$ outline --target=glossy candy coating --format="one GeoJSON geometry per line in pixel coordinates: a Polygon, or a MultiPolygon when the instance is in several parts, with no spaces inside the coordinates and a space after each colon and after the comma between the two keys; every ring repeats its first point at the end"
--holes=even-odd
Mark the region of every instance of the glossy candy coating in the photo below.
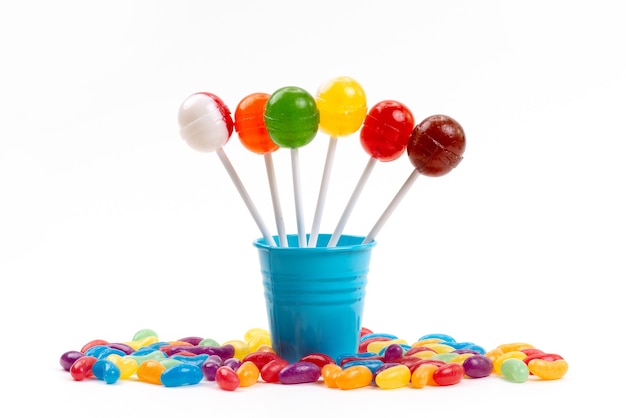
{"type": "Polygon", "coordinates": [[[208,381],[215,381],[216,375],[218,369],[223,366],[223,361],[219,356],[215,355],[210,355],[207,359],[202,365],[201,368],[203,374],[208,381]]]}
{"type": "Polygon", "coordinates": [[[391,100],[386,100],[376,104],[370,109],[365,118],[360,133],[360,141],[363,148],[370,156],[380,161],[386,162],[395,160],[402,155],[406,148],[415,123],[413,115],[409,109],[403,104],[397,101],[391,100]]]}
{"type": "Polygon", "coordinates": [[[341,76],[328,80],[319,87],[316,98],[316,103],[319,110],[320,118],[319,126],[320,130],[329,135],[335,137],[347,136],[355,132],[360,128],[367,113],[366,95],[361,85],[355,80],[349,77],[341,76]]]}
{"type": "Polygon", "coordinates": [[[273,142],[267,131],[265,124],[264,115],[265,107],[270,95],[266,93],[252,93],[240,101],[236,108],[234,115],[234,126],[241,142],[247,149],[255,153],[263,154],[277,150],[279,146],[273,142]]]}
{"type": "Polygon", "coordinates": [[[283,384],[293,384],[310,383],[318,381],[321,375],[321,370],[316,364],[307,362],[294,362],[282,368],[278,375],[279,381],[283,384]]]}
{"type": "Polygon", "coordinates": [[[466,145],[465,134],[459,123],[451,117],[443,115],[434,115],[425,119],[414,128],[408,141],[407,150],[409,159],[415,168],[420,174],[433,177],[445,175],[458,165],[462,160],[466,145]]]}
{"type": "Polygon", "coordinates": [[[99,360],[95,357],[91,356],[83,356],[74,361],[69,370],[70,373],[73,379],[77,381],[80,381],[93,376],[92,367],[94,363],[99,360]]]}
{"type": "Polygon", "coordinates": [[[335,384],[339,389],[348,390],[365,387],[371,385],[373,377],[373,373],[368,367],[361,365],[356,365],[343,369],[335,378],[335,384]]]}
{"type": "Polygon", "coordinates": [[[284,368],[289,365],[289,362],[281,358],[276,359],[272,360],[262,367],[261,372],[261,378],[266,382],[270,383],[274,383],[279,382],[279,374],[282,370],[284,368]]]}
{"type": "Polygon", "coordinates": [[[93,375],[98,379],[103,381],[108,384],[112,384],[116,382],[120,379],[121,372],[118,366],[109,360],[104,360],[100,359],[93,364],[92,369],[93,375]]]}
{"type": "Polygon", "coordinates": [[[195,150],[202,152],[213,152],[223,147],[228,141],[232,134],[234,125],[230,111],[223,101],[217,96],[211,93],[202,92],[190,95],[180,106],[178,116],[178,121],[180,129],[180,135],[187,143],[191,147],[195,150]]]}
{"type": "Polygon", "coordinates": [[[301,88],[289,86],[277,90],[269,98],[264,111],[264,118],[267,130],[273,142],[284,148],[299,148],[311,142],[316,135],[319,127],[320,114],[314,99],[308,92],[301,88]]]}
{"type": "Polygon", "coordinates": [[[137,362],[133,358],[129,356],[121,356],[116,354],[112,354],[107,357],[107,359],[115,364],[119,368],[120,372],[120,379],[127,379],[136,373],[139,366],[137,362]]]}
{"type": "Polygon", "coordinates": [[[329,363],[322,367],[321,371],[321,375],[325,385],[330,388],[337,388],[336,380],[337,376],[344,370],[340,366],[334,363],[329,363]]]}
{"type": "Polygon", "coordinates": [[[223,390],[229,391],[233,391],[237,389],[240,385],[240,381],[237,373],[230,368],[225,366],[223,366],[218,369],[216,373],[215,380],[218,386],[223,390]]]}
{"type": "Polygon", "coordinates": [[[301,357],[300,361],[310,362],[315,364],[321,369],[327,364],[335,363],[334,359],[326,354],[320,353],[312,353],[301,357]]]}
{"type": "Polygon", "coordinates": [[[529,369],[527,365],[521,360],[517,358],[511,357],[502,362],[500,369],[500,373],[506,380],[517,383],[522,383],[526,381],[529,376],[529,369]]]}
{"type": "Polygon", "coordinates": [[[528,366],[529,372],[538,377],[545,380],[554,380],[562,378],[568,370],[568,363],[562,358],[551,361],[540,359],[534,359],[528,362],[528,366]]]}
{"type": "Polygon", "coordinates": [[[236,371],[236,373],[240,381],[240,387],[247,387],[255,384],[258,380],[260,376],[260,371],[256,364],[250,361],[246,361],[241,363],[241,364],[236,371]]]}
{"type": "Polygon", "coordinates": [[[60,365],[62,366],[64,370],[69,371],[73,363],[78,359],[84,356],[84,353],[80,351],[73,350],[63,353],[59,360],[60,365]]]}
{"type": "Polygon", "coordinates": [[[411,387],[420,389],[426,386],[435,386],[437,385],[433,378],[433,373],[437,370],[439,366],[434,364],[422,364],[413,371],[411,375],[411,387]]]}
{"type": "Polygon", "coordinates": [[[468,357],[463,361],[462,365],[464,369],[467,376],[473,378],[481,378],[489,376],[493,370],[493,363],[490,358],[483,355],[473,355],[468,357]]]}
{"type": "Polygon", "coordinates": [[[459,364],[455,363],[448,363],[442,366],[441,366],[435,370],[432,377],[435,383],[440,386],[447,386],[457,384],[462,380],[464,375],[464,371],[463,367],[459,364]]]}
{"type": "Polygon", "coordinates": [[[250,361],[256,365],[259,370],[263,368],[266,364],[280,357],[276,353],[265,351],[255,351],[245,356],[242,360],[242,362],[250,361]]]}
{"type": "Polygon", "coordinates": [[[405,365],[400,364],[386,369],[376,374],[375,382],[378,387],[382,389],[396,389],[406,387],[410,381],[411,375],[410,369],[405,365]]]}
{"type": "Polygon", "coordinates": [[[162,385],[161,376],[166,369],[166,367],[157,360],[150,359],[142,362],[139,366],[136,372],[137,377],[140,381],[157,385],[162,385]]]}
{"type": "Polygon", "coordinates": [[[203,379],[203,373],[200,367],[196,365],[187,363],[181,363],[163,371],[160,378],[163,385],[167,387],[174,387],[192,385],[198,384],[203,379]]]}

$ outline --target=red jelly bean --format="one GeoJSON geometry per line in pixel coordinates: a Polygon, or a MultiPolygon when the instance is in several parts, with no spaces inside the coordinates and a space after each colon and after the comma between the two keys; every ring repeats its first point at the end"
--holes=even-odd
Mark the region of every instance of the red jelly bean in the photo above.
{"type": "Polygon", "coordinates": [[[446,365],[445,361],[440,360],[428,359],[424,359],[416,358],[417,361],[412,361],[410,360],[404,361],[404,359],[410,359],[415,358],[415,357],[406,357],[399,363],[407,365],[412,373],[419,367],[424,364],[430,364],[439,367],[446,365]]]}
{"type": "Polygon", "coordinates": [[[529,355],[522,360],[527,364],[531,361],[535,359],[539,359],[551,362],[554,361],[559,360],[563,360],[563,357],[557,354],[551,353],[538,353],[530,355],[529,355]]]}
{"type": "Polygon", "coordinates": [[[281,358],[276,359],[271,361],[261,368],[261,378],[266,382],[270,383],[274,383],[279,381],[279,374],[282,369],[289,365],[289,362],[281,358]]]}
{"type": "Polygon", "coordinates": [[[373,331],[367,328],[363,327],[361,328],[360,337],[363,337],[365,335],[374,333],[373,332],[373,331]]]}
{"type": "Polygon", "coordinates": [[[271,361],[279,358],[278,354],[268,351],[256,351],[246,355],[242,360],[242,363],[249,361],[255,364],[260,371],[265,365],[271,361]]]}
{"type": "Polygon", "coordinates": [[[216,371],[215,380],[218,386],[223,390],[229,391],[233,391],[240,386],[240,381],[239,377],[235,371],[229,367],[225,366],[222,366],[216,371]]]}
{"type": "Polygon", "coordinates": [[[83,356],[75,361],[71,366],[69,371],[73,379],[77,381],[81,381],[85,379],[93,376],[92,368],[94,363],[98,360],[96,357],[90,356],[83,356]]]}
{"type": "Polygon", "coordinates": [[[300,361],[305,362],[309,362],[317,365],[321,369],[327,364],[336,364],[333,358],[325,354],[321,353],[311,353],[313,354],[306,355],[301,358],[300,361]]]}
{"type": "Polygon", "coordinates": [[[100,339],[96,339],[87,343],[82,347],[80,351],[84,353],[90,348],[101,345],[105,346],[109,344],[107,341],[100,339]]]}
{"type": "Polygon", "coordinates": [[[435,383],[440,386],[447,386],[457,384],[463,379],[464,373],[464,369],[460,364],[456,363],[447,363],[434,371],[433,375],[433,379],[435,383]]]}

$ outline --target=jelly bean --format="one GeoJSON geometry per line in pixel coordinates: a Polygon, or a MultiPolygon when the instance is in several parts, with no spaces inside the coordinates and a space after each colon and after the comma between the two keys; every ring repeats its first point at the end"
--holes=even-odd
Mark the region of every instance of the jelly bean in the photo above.
{"type": "Polygon", "coordinates": [[[260,375],[260,371],[256,364],[250,361],[245,361],[240,365],[236,371],[236,373],[240,381],[240,387],[246,387],[250,386],[254,384],[258,381],[260,375]]]}
{"type": "Polygon", "coordinates": [[[177,359],[171,358],[165,358],[161,359],[156,361],[158,361],[167,369],[171,368],[179,364],[183,363],[182,361],[177,359]]]}
{"type": "Polygon", "coordinates": [[[229,345],[233,346],[234,350],[232,357],[242,360],[245,356],[251,352],[250,348],[246,342],[241,340],[229,340],[231,341],[224,342],[223,345],[229,345]]]}
{"type": "Polygon", "coordinates": [[[448,363],[444,365],[439,367],[433,372],[432,378],[435,383],[440,386],[446,386],[458,384],[462,380],[464,375],[464,371],[463,367],[459,364],[455,363],[448,363]]]}
{"type": "Polygon", "coordinates": [[[448,361],[450,362],[454,362],[459,364],[462,365],[466,359],[472,356],[477,355],[476,352],[470,352],[461,354],[453,352],[453,353],[458,355],[453,357],[448,361]]]}
{"type": "Polygon", "coordinates": [[[368,386],[372,383],[373,375],[372,371],[368,367],[361,365],[356,365],[343,369],[335,378],[335,384],[339,389],[348,390],[362,388],[368,386]]]}
{"type": "MultiPolygon", "coordinates": [[[[139,357],[148,355],[160,350],[152,345],[149,346],[143,347],[142,347],[138,349],[132,353],[130,354],[136,357],[139,357]]],[[[164,352],[167,356],[168,354],[164,352]]]]}
{"type": "Polygon", "coordinates": [[[243,340],[247,343],[249,344],[252,339],[260,335],[263,336],[269,336],[269,332],[265,329],[261,328],[250,328],[244,333],[243,340]]]}
{"type": "Polygon", "coordinates": [[[276,355],[276,351],[270,346],[272,345],[262,345],[258,347],[256,351],[269,352],[275,353],[276,355]]]}
{"type": "Polygon", "coordinates": [[[112,362],[108,360],[100,359],[93,364],[92,369],[93,374],[97,379],[105,381],[105,383],[110,384],[117,382],[120,378],[121,373],[119,368],[112,362]]]}
{"type": "Polygon", "coordinates": [[[448,342],[457,342],[454,338],[449,335],[441,333],[430,333],[432,334],[428,334],[424,335],[417,340],[420,341],[432,339],[437,339],[441,341],[448,342]]]}
{"type": "Polygon", "coordinates": [[[170,351],[170,355],[173,355],[183,351],[186,351],[197,355],[198,354],[218,355],[224,360],[228,359],[233,357],[235,353],[235,349],[233,345],[229,344],[226,344],[218,347],[208,346],[177,346],[173,347],[170,351]]]}
{"type": "Polygon", "coordinates": [[[240,381],[238,376],[235,371],[228,367],[223,366],[218,369],[216,373],[215,380],[218,386],[223,390],[229,391],[233,391],[237,389],[240,385],[240,381]]]}
{"type": "Polygon", "coordinates": [[[506,380],[517,383],[523,383],[528,379],[529,375],[529,369],[527,365],[520,359],[514,357],[510,357],[503,361],[500,367],[500,373],[506,380]]]}
{"type": "Polygon", "coordinates": [[[464,352],[469,351],[473,352],[476,354],[480,354],[482,355],[486,353],[486,349],[481,346],[474,344],[469,344],[467,345],[466,345],[461,348],[454,350],[457,351],[464,352]]]}
{"type": "Polygon", "coordinates": [[[158,335],[154,330],[145,328],[147,329],[138,330],[133,336],[132,341],[139,341],[149,337],[158,339],[158,335]]]}
{"type": "Polygon", "coordinates": [[[526,356],[523,352],[517,351],[509,351],[507,352],[506,352],[500,356],[493,362],[494,366],[494,373],[499,374],[501,374],[501,367],[502,363],[508,359],[513,358],[521,360],[523,360],[526,356]]]}
{"type": "Polygon", "coordinates": [[[82,347],[80,351],[84,353],[92,347],[97,346],[105,346],[110,343],[106,341],[101,339],[96,339],[87,343],[82,347]]]}
{"type": "MultiPolygon", "coordinates": [[[[535,353],[530,355],[526,354],[528,355],[522,360],[528,365],[530,361],[535,359],[539,359],[551,362],[554,361],[559,360],[563,360],[563,357],[557,354],[540,352],[542,353],[535,353]]],[[[525,351],[522,352],[526,353],[525,351]]]]}
{"type": "Polygon", "coordinates": [[[98,358],[102,352],[105,352],[110,349],[105,345],[94,345],[85,351],[84,354],[88,356],[92,356],[98,358]]]}
{"type": "Polygon", "coordinates": [[[172,356],[171,359],[178,360],[183,363],[188,364],[192,364],[198,367],[201,367],[204,362],[208,359],[209,355],[207,354],[199,354],[197,355],[190,356],[176,355],[172,356]]]}
{"type": "Polygon", "coordinates": [[[315,364],[307,362],[295,362],[286,366],[279,372],[278,377],[279,381],[283,384],[293,384],[310,383],[318,381],[321,375],[321,369],[315,364]]]}
{"type": "Polygon", "coordinates": [[[277,354],[273,352],[265,352],[255,351],[245,356],[242,360],[242,362],[250,361],[256,365],[259,370],[263,368],[266,364],[275,359],[280,358],[277,354]]]}
{"type": "Polygon", "coordinates": [[[382,360],[382,357],[376,353],[368,352],[363,352],[365,353],[344,354],[337,356],[335,362],[340,365],[345,363],[349,361],[365,359],[378,359],[382,360]]]}
{"type": "Polygon", "coordinates": [[[101,350],[95,355],[93,355],[99,359],[107,359],[105,358],[112,354],[116,354],[121,356],[125,356],[127,354],[123,351],[118,349],[111,348],[107,346],[105,346],[103,350],[101,350]]]}
{"type": "Polygon", "coordinates": [[[279,382],[279,374],[283,368],[289,365],[289,362],[281,358],[277,358],[272,360],[262,367],[261,372],[261,377],[265,382],[272,383],[279,382]]]}
{"type": "Polygon", "coordinates": [[[360,338],[360,342],[367,341],[365,340],[370,340],[373,338],[379,338],[389,340],[395,340],[399,338],[396,335],[384,333],[368,333],[360,338]]]}
{"type": "Polygon", "coordinates": [[[320,353],[312,353],[302,357],[299,361],[304,362],[308,362],[316,364],[320,369],[327,364],[335,363],[334,359],[326,354],[320,353]]]}
{"type": "Polygon", "coordinates": [[[426,351],[421,351],[413,353],[410,357],[414,357],[422,359],[429,359],[433,357],[438,353],[433,350],[430,350],[426,351]]]}
{"type": "Polygon", "coordinates": [[[431,344],[444,343],[444,340],[437,338],[429,338],[427,339],[419,340],[411,345],[411,347],[415,347],[424,346],[431,344]]]}
{"type": "Polygon", "coordinates": [[[129,342],[125,343],[134,349],[137,350],[141,348],[155,343],[158,342],[158,338],[155,336],[147,336],[147,337],[129,342]]]}
{"type": "MultiPolygon", "coordinates": [[[[367,349],[370,343],[378,341],[387,341],[391,340],[390,338],[382,337],[372,337],[374,338],[366,339],[364,340],[359,343],[357,351],[359,353],[364,353],[368,352],[367,349]]],[[[376,354],[378,353],[374,353],[372,354],[376,354]]]]}
{"type": "Polygon", "coordinates": [[[375,382],[378,387],[382,389],[395,389],[408,386],[411,376],[410,369],[405,365],[399,364],[376,373],[375,382]]]}
{"type": "Polygon", "coordinates": [[[165,353],[159,350],[154,350],[144,355],[140,355],[136,352],[128,356],[132,358],[140,365],[144,362],[148,360],[158,360],[162,359],[166,357],[165,353]]]}
{"type": "Polygon", "coordinates": [[[253,352],[258,351],[259,347],[264,346],[271,346],[271,339],[269,335],[258,334],[251,337],[249,341],[247,341],[248,347],[249,345],[250,352],[253,352]]]}
{"type": "Polygon", "coordinates": [[[75,360],[71,366],[69,371],[73,379],[77,381],[81,381],[85,379],[93,376],[92,367],[94,363],[98,360],[96,357],[85,355],[75,360]]]}
{"type": "Polygon", "coordinates": [[[127,379],[136,373],[138,367],[138,363],[134,359],[129,356],[122,356],[115,354],[110,354],[106,359],[110,361],[116,365],[120,371],[120,379],[127,379]]]}
{"type": "Polygon", "coordinates": [[[382,355],[383,357],[383,361],[387,362],[395,359],[398,358],[402,357],[405,351],[403,347],[401,345],[397,344],[390,344],[390,345],[386,347],[383,351],[382,355]]]}
{"type": "Polygon", "coordinates": [[[500,346],[496,347],[500,349],[505,353],[512,351],[519,351],[523,349],[529,349],[536,348],[532,345],[524,342],[512,342],[514,343],[509,343],[498,345],[500,346]]]}
{"type": "Polygon", "coordinates": [[[177,341],[185,342],[195,346],[199,345],[200,342],[204,340],[204,338],[195,336],[188,336],[190,337],[186,337],[178,339],[177,341]]]}
{"type": "Polygon", "coordinates": [[[158,361],[153,359],[147,359],[139,364],[136,374],[140,381],[157,385],[162,385],[161,376],[167,368],[158,361]]]}
{"type": "Polygon", "coordinates": [[[199,366],[192,364],[182,363],[163,371],[160,378],[163,385],[167,387],[174,387],[192,385],[198,384],[203,379],[203,374],[199,366]]]}
{"type": "Polygon", "coordinates": [[[223,365],[224,366],[228,367],[235,371],[239,368],[241,364],[241,360],[235,357],[231,357],[231,358],[224,360],[223,365]]]}
{"type": "Polygon", "coordinates": [[[428,385],[429,386],[435,386],[437,385],[432,376],[439,367],[438,365],[425,363],[421,365],[414,370],[411,375],[411,387],[421,389],[428,385]]]}
{"type": "Polygon", "coordinates": [[[452,352],[455,353],[456,353],[460,355],[470,354],[471,355],[479,355],[484,354],[484,351],[482,352],[475,350],[463,348],[464,349],[456,349],[452,352]]]}
{"type": "Polygon", "coordinates": [[[492,362],[495,362],[498,358],[504,354],[504,353],[501,348],[496,348],[494,349],[489,351],[484,354],[484,355],[492,360],[492,362]]]}
{"type": "Polygon", "coordinates": [[[364,327],[362,327],[360,333],[360,337],[362,337],[366,335],[371,334],[374,332],[368,328],[364,327]]]}
{"type": "Polygon", "coordinates": [[[437,354],[445,353],[448,353],[454,351],[454,348],[446,344],[442,343],[430,343],[423,346],[433,349],[437,354]]]}
{"type": "Polygon", "coordinates": [[[446,363],[440,360],[426,359],[418,359],[420,360],[416,362],[406,363],[403,362],[403,364],[406,364],[410,369],[413,374],[414,369],[415,370],[419,367],[423,365],[428,364],[434,365],[438,367],[440,367],[446,364],[446,363]]]}
{"type": "Polygon", "coordinates": [[[126,355],[132,354],[135,350],[136,349],[134,349],[128,345],[123,343],[110,343],[106,345],[110,348],[121,351],[126,355]]]}
{"type": "Polygon", "coordinates": [[[563,358],[550,361],[538,358],[530,361],[528,365],[529,372],[545,380],[554,380],[562,378],[568,372],[568,364],[563,358]]]}
{"type": "Polygon", "coordinates": [[[541,350],[536,348],[527,348],[518,350],[524,353],[528,356],[530,356],[536,354],[541,354],[545,352],[541,350]]]}
{"type": "Polygon", "coordinates": [[[201,369],[205,377],[209,381],[215,381],[216,372],[219,368],[223,366],[223,361],[218,355],[212,355],[207,358],[207,360],[202,364],[201,369]]]}
{"type": "Polygon", "coordinates": [[[206,338],[204,339],[197,344],[200,346],[209,346],[218,347],[221,345],[215,340],[210,338],[206,338]]]}
{"type": "Polygon", "coordinates": [[[337,388],[336,379],[340,372],[341,373],[343,369],[338,365],[334,363],[329,363],[322,367],[321,371],[321,375],[325,385],[330,388],[337,388]]]}
{"type": "Polygon", "coordinates": [[[73,363],[78,359],[84,356],[84,353],[80,351],[67,351],[61,355],[59,362],[61,366],[62,366],[64,370],[69,371],[73,363]]]}
{"type": "Polygon", "coordinates": [[[370,343],[367,347],[367,351],[370,352],[377,353],[377,354],[384,348],[392,344],[407,344],[406,340],[400,339],[389,339],[391,340],[383,341],[375,341],[370,343]]]}
{"type": "Polygon", "coordinates": [[[420,352],[427,351],[431,352],[436,355],[436,351],[429,347],[421,346],[413,346],[413,347],[406,351],[405,356],[411,356],[415,354],[420,352]]]}
{"type": "Polygon", "coordinates": [[[465,371],[465,375],[472,378],[481,378],[489,376],[493,370],[493,364],[492,360],[488,357],[483,355],[472,355],[464,360],[462,364],[465,371]]]}
{"type": "MultiPolygon", "coordinates": [[[[158,350],[164,353],[169,356],[176,354],[184,350],[185,347],[190,347],[188,348],[195,347],[191,343],[180,341],[174,341],[160,346],[159,345],[158,350]]],[[[199,349],[197,354],[203,354],[202,350],[199,349]]],[[[144,349],[140,349],[140,351],[142,350],[144,349]]]]}
{"type": "Polygon", "coordinates": [[[430,358],[434,360],[440,360],[446,363],[447,363],[451,362],[454,358],[459,356],[459,354],[457,353],[452,352],[449,352],[445,353],[438,353],[431,357],[430,358]]]}
{"type": "Polygon", "coordinates": [[[372,360],[368,359],[366,360],[360,360],[350,361],[343,364],[340,366],[344,369],[356,366],[364,366],[368,368],[369,368],[372,373],[373,374],[376,370],[377,369],[384,364],[381,360],[372,360]]]}

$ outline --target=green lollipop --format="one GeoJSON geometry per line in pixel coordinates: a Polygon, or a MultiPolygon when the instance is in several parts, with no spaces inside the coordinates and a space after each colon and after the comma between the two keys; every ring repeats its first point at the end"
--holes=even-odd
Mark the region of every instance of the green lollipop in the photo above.
{"type": "Polygon", "coordinates": [[[302,210],[302,199],[300,187],[300,173],[298,148],[306,145],[312,141],[318,132],[320,117],[315,99],[305,90],[298,87],[289,86],[281,88],[273,93],[268,100],[265,107],[264,116],[265,124],[269,135],[273,142],[281,147],[290,149],[291,153],[292,174],[296,214],[298,234],[298,247],[306,247],[307,243],[302,210]]]}

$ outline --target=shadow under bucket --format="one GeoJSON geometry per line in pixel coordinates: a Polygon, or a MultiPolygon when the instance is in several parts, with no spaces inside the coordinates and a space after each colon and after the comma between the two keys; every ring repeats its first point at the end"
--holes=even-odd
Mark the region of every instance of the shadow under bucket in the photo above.
{"type": "Polygon", "coordinates": [[[342,235],[335,247],[326,247],[331,234],[320,234],[315,248],[298,247],[298,235],[288,235],[289,247],[274,247],[267,245],[265,239],[257,239],[253,245],[258,249],[266,303],[270,334],[273,348],[281,357],[290,362],[294,362],[310,353],[323,353],[335,359],[340,355],[357,352],[359,341],[371,252],[376,242],[363,243],[363,236],[342,235]]]}

